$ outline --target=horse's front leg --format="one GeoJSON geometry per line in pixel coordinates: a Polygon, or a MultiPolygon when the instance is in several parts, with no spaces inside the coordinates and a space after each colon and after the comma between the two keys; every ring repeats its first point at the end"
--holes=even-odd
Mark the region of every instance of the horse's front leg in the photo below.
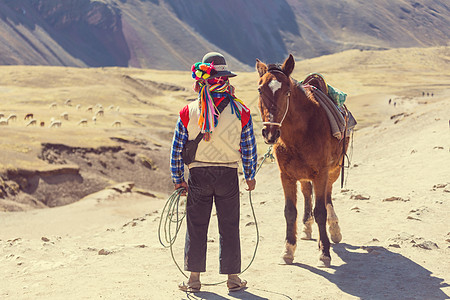
{"type": "Polygon", "coordinates": [[[304,197],[304,208],[303,223],[303,227],[301,237],[301,239],[306,240],[311,240],[312,238],[312,225],[314,221],[312,210],[312,185],[310,181],[301,181],[301,190],[304,197]]]}
{"type": "Polygon", "coordinates": [[[286,222],[286,234],[285,249],[282,255],[282,263],[289,264],[293,263],[296,246],[297,236],[296,238],[297,224],[297,210],[296,206],[297,202],[297,180],[294,179],[283,173],[281,173],[281,179],[284,192],[285,200],[285,205],[284,214],[286,222]]]}
{"type": "Polygon", "coordinates": [[[319,247],[321,251],[319,267],[329,267],[331,262],[330,249],[330,242],[327,233],[326,226],[327,218],[326,201],[326,197],[328,178],[328,172],[321,172],[317,179],[313,179],[313,184],[315,196],[315,200],[314,215],[315,220],[318,225],[319,233],[319,247]]]}

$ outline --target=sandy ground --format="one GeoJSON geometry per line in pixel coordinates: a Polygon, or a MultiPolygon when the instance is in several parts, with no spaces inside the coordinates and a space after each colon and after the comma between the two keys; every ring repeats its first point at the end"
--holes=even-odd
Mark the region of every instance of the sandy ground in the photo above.
{"type": "MultiPolygon", "coordinates": [[[[294,265],[279,265],[284,243],[285,224],[283,214],[284,202],[276,163],[266,162],[257,176],[257,187],[252,196],[260,237],[256,257],[251,266],[242,276],[249,282],[246,290],[229,294],[225,284],[206,286],[198,294],[187,294],[177,289],[177,284],[184,279],[172,260],[170,251],[160,245],[158,238],[160,215],[168,195],[156,193],[156,199],[134,192],[122,193],[109,189],[88,196],[77,202],[64,206],[18,212],[0,212],[0,299],[277,299],[450,299],[450,140],[449,136],[450,90],[443,88],[432,97],[424,97],[420,94],[400,96],[389,91],[384,95],[368,99],[374,104],[365,110],[356,103],[351,101],[353,115],[373,115],[373,122],[368,120],[354,133],[350,167],[346,172],[344,189],[335,183],[333,197],[343,236],[342,243],[331,245],[331,268],[318,268],[317,225],[313,227],[313,241],[299,240],[294,265]],[[387,104],[389,97],[395,98],[396,106],[387,104]]],[[[241,224],[242,258],[244,268],[251,261],[257,238],[255,224],[250,207],[248,194],[242,187],[242,204],[241,224]]],[[[202,277],[203,283],[216,283],[225,279],[218,271],[218,238],[216,217],[212,216],[209,235],[207,271],[202,277]]],[[[173,248],[175,259],[180,265],[183,261],[184,225],[173,248]]],[[[303,203],[299,200],[298,210],[303,211],[303,203]]],[[[261,146],[259,152],[263,154],[266,148],[261,146]]]]}

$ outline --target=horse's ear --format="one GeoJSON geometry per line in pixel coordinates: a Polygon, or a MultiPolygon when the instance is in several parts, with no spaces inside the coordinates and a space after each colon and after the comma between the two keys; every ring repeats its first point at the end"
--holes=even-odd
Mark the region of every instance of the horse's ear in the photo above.
{"type": "Polygon", "coordinates": [[[293,57],[291,53],[289,56],[283,64],[281,68],[284,74],[289,77],[294,69],[295,63],[294,57],[293,57]]]}
{"type": "Polygon", "coordinates": [[[256,69],[258,72],[260,77],[261,77],[266,73],[268,69],[266,64],[262,63],[259,59],[256,59],[256,69]]]}

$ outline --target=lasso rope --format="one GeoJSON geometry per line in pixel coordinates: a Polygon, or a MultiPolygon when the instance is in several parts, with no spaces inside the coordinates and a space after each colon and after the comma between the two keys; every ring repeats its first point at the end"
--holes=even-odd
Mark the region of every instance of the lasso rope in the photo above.
{"type": "MultiPolygon", "coordinates": [[[[175,259],[173,251],[173,246],[176,240],[183,221],[186,215],[186,211],[181,211],[179,202],[184,188],[179,188],[174,191],[168,199],[162,211],[158,229],[158,237],[162,246],[166,248],[170,248],[171,257],[181,274],[187,278],[188,277],[183,271],[175,259]],[[163,242],[162,236],[164,236],[164,240],[163,242]]],[[[249,191],[249,201],[255,223],[256,237],[256,242],[253,255],[248,265],[239,275],[243,273],[249,269],[255,258],[259,242],[259,230],[251,195],[251,191],[249,191]]],[[[256,175],[267,158],[273,159],[273,155],[271,154],[272,146],[270,146],[263,158],[256,171],[256,175]]],[[[208,286],[218,285],[226,282],[226,280],[215,283],[202,283],[203,285],[208,286]]]]}

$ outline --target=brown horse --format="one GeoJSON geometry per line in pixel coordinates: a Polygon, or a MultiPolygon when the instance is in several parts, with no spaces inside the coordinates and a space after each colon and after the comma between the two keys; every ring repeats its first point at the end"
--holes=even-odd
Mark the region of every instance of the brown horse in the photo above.
{"type": "MultiPolygon", "coordinates": [[[[291,54],[282,65],[266,65],[257,59],[256,68],[259,74],[259,95],[258,105],[263,121],[262,135],[267,144],[274,144],[274,152],[278,162],[285,199],[286,238],[285,249],[282,256],[284,263],[289,264],[293,263],[297,239],[297,181],[300,181],[301,188],[304,198],[303,234],[302,239],[311,239],[311,226],[315,219],[319,229],[320,266],[329,267],[331,262],[330,249],[330,242],[327,234],[326,223],[328,222],[331,239],[336,243],[340,242],[342,237],[331,199],[332,185],[338,178],[343,154],[343,144],[338,139],[332,136],[329,122],[325,111],[315,98],[311,87],[301,85],[290,77],[295,65],[294,59],[291,54]],[[314,189],[315,199],[314,212],[312,208],[312,195],[314,189]]],[[[349,139],[345,138],[345,149],[347,148],[349,139]]]]}

